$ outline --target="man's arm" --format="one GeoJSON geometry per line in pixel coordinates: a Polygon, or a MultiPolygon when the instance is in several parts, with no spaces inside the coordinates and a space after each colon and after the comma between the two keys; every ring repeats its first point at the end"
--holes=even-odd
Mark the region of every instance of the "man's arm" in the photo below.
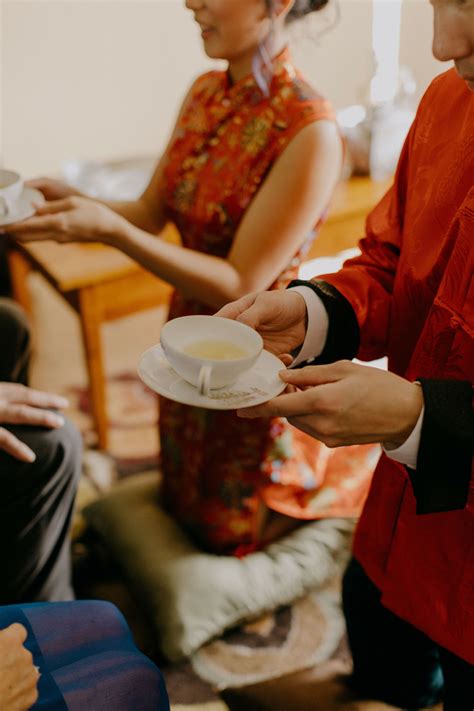
{"type": "Polygon", "coordinates": [[[409,158],[417,124],[416,118],[405,142],[398,164],[393,186],[368,216],[366,224],[366,236],[358,243],[362,254],[347,261],[339,271],[332,274],[320,275],[309,281],[296,280],[290,283],[289,289],[295,288],[304,296],[308,306],[310,299],[307,294],[311,290],[324,306],[328,316],[328,324],[325,341],[311,344],[306,340],[302,350],[307,358],[311,349],[315,364],[322,364],[344,359],[351,359],[356,355],[364,360],[372,360],[386,355],[393,289],[400,253],[408,177],[409,158]]]}
{"type": "MultiPolygon", "coordinates": [[[[420,379],[423,395],[424,409],[413,431],[403,445],[394,449],[383,448],[388,457],[406,465],[417,502],[417,513],[423,514],[464,508],[467,502],[472,472],[472,460],[474,444],[474,417],[472,405],[472,385],[467,381],[420,379]]],[[[311,328],[312,321],[320,319],[321,311],[329,312],[328,300],[323,300],[321,292],[308,282],[292,283],[305,300],[308,318],[308,327],[305,340],[294,361],[295,366],[305,366],[310,360],[314,365],[330,362],[338,357],[352,358],[357,350],[358,334],[354,324],[350,326],[350,318],[346,316],[346,330],[337,330],[333,339],[329,339],[331,323],[335,313],[320,326],[311,328]],[[338,333],[341,341],[337,342],[338,333]]],[[[351,307],[342,296],[340,308],[350,314],[351,307]]]]}

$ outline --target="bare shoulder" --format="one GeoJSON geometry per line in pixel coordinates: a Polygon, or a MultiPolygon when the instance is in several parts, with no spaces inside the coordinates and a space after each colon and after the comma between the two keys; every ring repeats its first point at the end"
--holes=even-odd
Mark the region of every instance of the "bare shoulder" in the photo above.
{"type": "Polygon", "coordinates": [[[291,140],[282,155],[286,155],[287,159],[300,161],[307,165],[317,159],[328,157],[337,162],[341,161],[343,152],[341,135],[337,125],[334,121],[323,119],[312,122],[301,128],[291,140]]]}

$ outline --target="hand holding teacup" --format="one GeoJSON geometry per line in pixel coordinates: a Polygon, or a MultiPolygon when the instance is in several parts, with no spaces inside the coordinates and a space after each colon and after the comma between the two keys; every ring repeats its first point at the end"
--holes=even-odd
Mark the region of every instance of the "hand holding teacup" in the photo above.
{"type": "MultiPolygon", "coordinates": [[[[388,448],[396,448],[406,440],[417,422],[423,407],[423,395],[419,386],[393,373],[347,361],[338,361],[327,365],[309,366],[296,370],[289,369],[280,371],[280,378],[288,387],[285,393],[256,406],[237,410],[237,414],[244,418],[286,417],[291,424],[330,447],[381,442],[388,448]]],[[[247,324],[258,330],[263,338],[266,348],[278,353],[289,352],[303,343],[306,331],[306,306],[302,296],[291,290],[255,293],[225,306],[217,314],[247,324]]]]}
{"type": "MultiPolygon", "coordinates": [[[[37,207],[35,216],[9,226],[8,232],[22,242],[27,242],[51,240],[61,243],[78,242],[92,242],[113,243],[117,235],[121,233],[128,223],[122,216],[107,206],[91,198],[73,195],[63,199],[44,202],[37,207]]],[[[39,195],[39,191],[33,190],[39,195]]]]}
{"type": "Polygon", "coordinates": [[[265,349],[284,361],[288,365],[288,358],[282,358],[282,354],[288,354],[302,345],[306,334],[306,321],[307,317],[305,300],[298,292],[291,290],[272,290],[272,291],[252,293],[226,305],[217,312],[216,316],[234,320],[256,330],[262,337],[265,349]]]}

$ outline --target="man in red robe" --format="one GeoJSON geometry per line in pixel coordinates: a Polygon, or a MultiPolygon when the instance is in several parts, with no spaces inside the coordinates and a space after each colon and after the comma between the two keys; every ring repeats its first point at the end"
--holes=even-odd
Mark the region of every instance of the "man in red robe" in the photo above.
{"type": "Polygon", "coordinates": [[[239,413],[246,417],[287,416],[292,423],[331,446],[370,442],[382,442],[383,450],[355,537],[354,556],[344,578],[343,601],[354,665],[353,683],[359,691],[402,707],[419,708],[443,698],[446,711],[474,710],[474,506],[473,463],[474,419],[472,406],[474,371],[474,0],[432,0],[435,18],[433,52],[439,60],[454,60],[455,68],[434,79],[423,98],[403,150],[393,186],[368,217],[365,236],[360,243],[361,255],[347,262],[340,272],[305,282],[294,282],[288,291],[250,295],[222,309],[219,315],[237,319],[260,330],[268,349],[280,354],[299,351],[293,364],[307,366],[281,373],[293,390],[264,405],[239,413]],[[389,373],[340,359],[370,359],[388,356],[389,373]]]}

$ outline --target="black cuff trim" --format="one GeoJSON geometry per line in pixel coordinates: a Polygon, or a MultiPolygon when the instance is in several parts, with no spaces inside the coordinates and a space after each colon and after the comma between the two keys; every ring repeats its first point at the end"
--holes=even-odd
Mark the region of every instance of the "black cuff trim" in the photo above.
{"type": "Polygon", "coordinates": [[[441,380],[430,380],[419,378],[423,391],[425,407],[416,471],[408,470],[417,503],[417,515],[463,509],[466,505],[469,493],[474,445],[474,416],[472,408],[472,384],[467,381],[441,380]]]}
{"type": "Polygon", "coordinates": [[[321,354],[310,362],[316,364],[327,364],[343,359],[351,359],[355,357],[359,348],[360,335],[358,322],[351,304],[335,287],[325,281],[317,280],[313,281],[293,280],[288,287],[303,286],[311,288],[321,299],[328,314],[329,320],[328,334],[324,348],[321,354]]]}

